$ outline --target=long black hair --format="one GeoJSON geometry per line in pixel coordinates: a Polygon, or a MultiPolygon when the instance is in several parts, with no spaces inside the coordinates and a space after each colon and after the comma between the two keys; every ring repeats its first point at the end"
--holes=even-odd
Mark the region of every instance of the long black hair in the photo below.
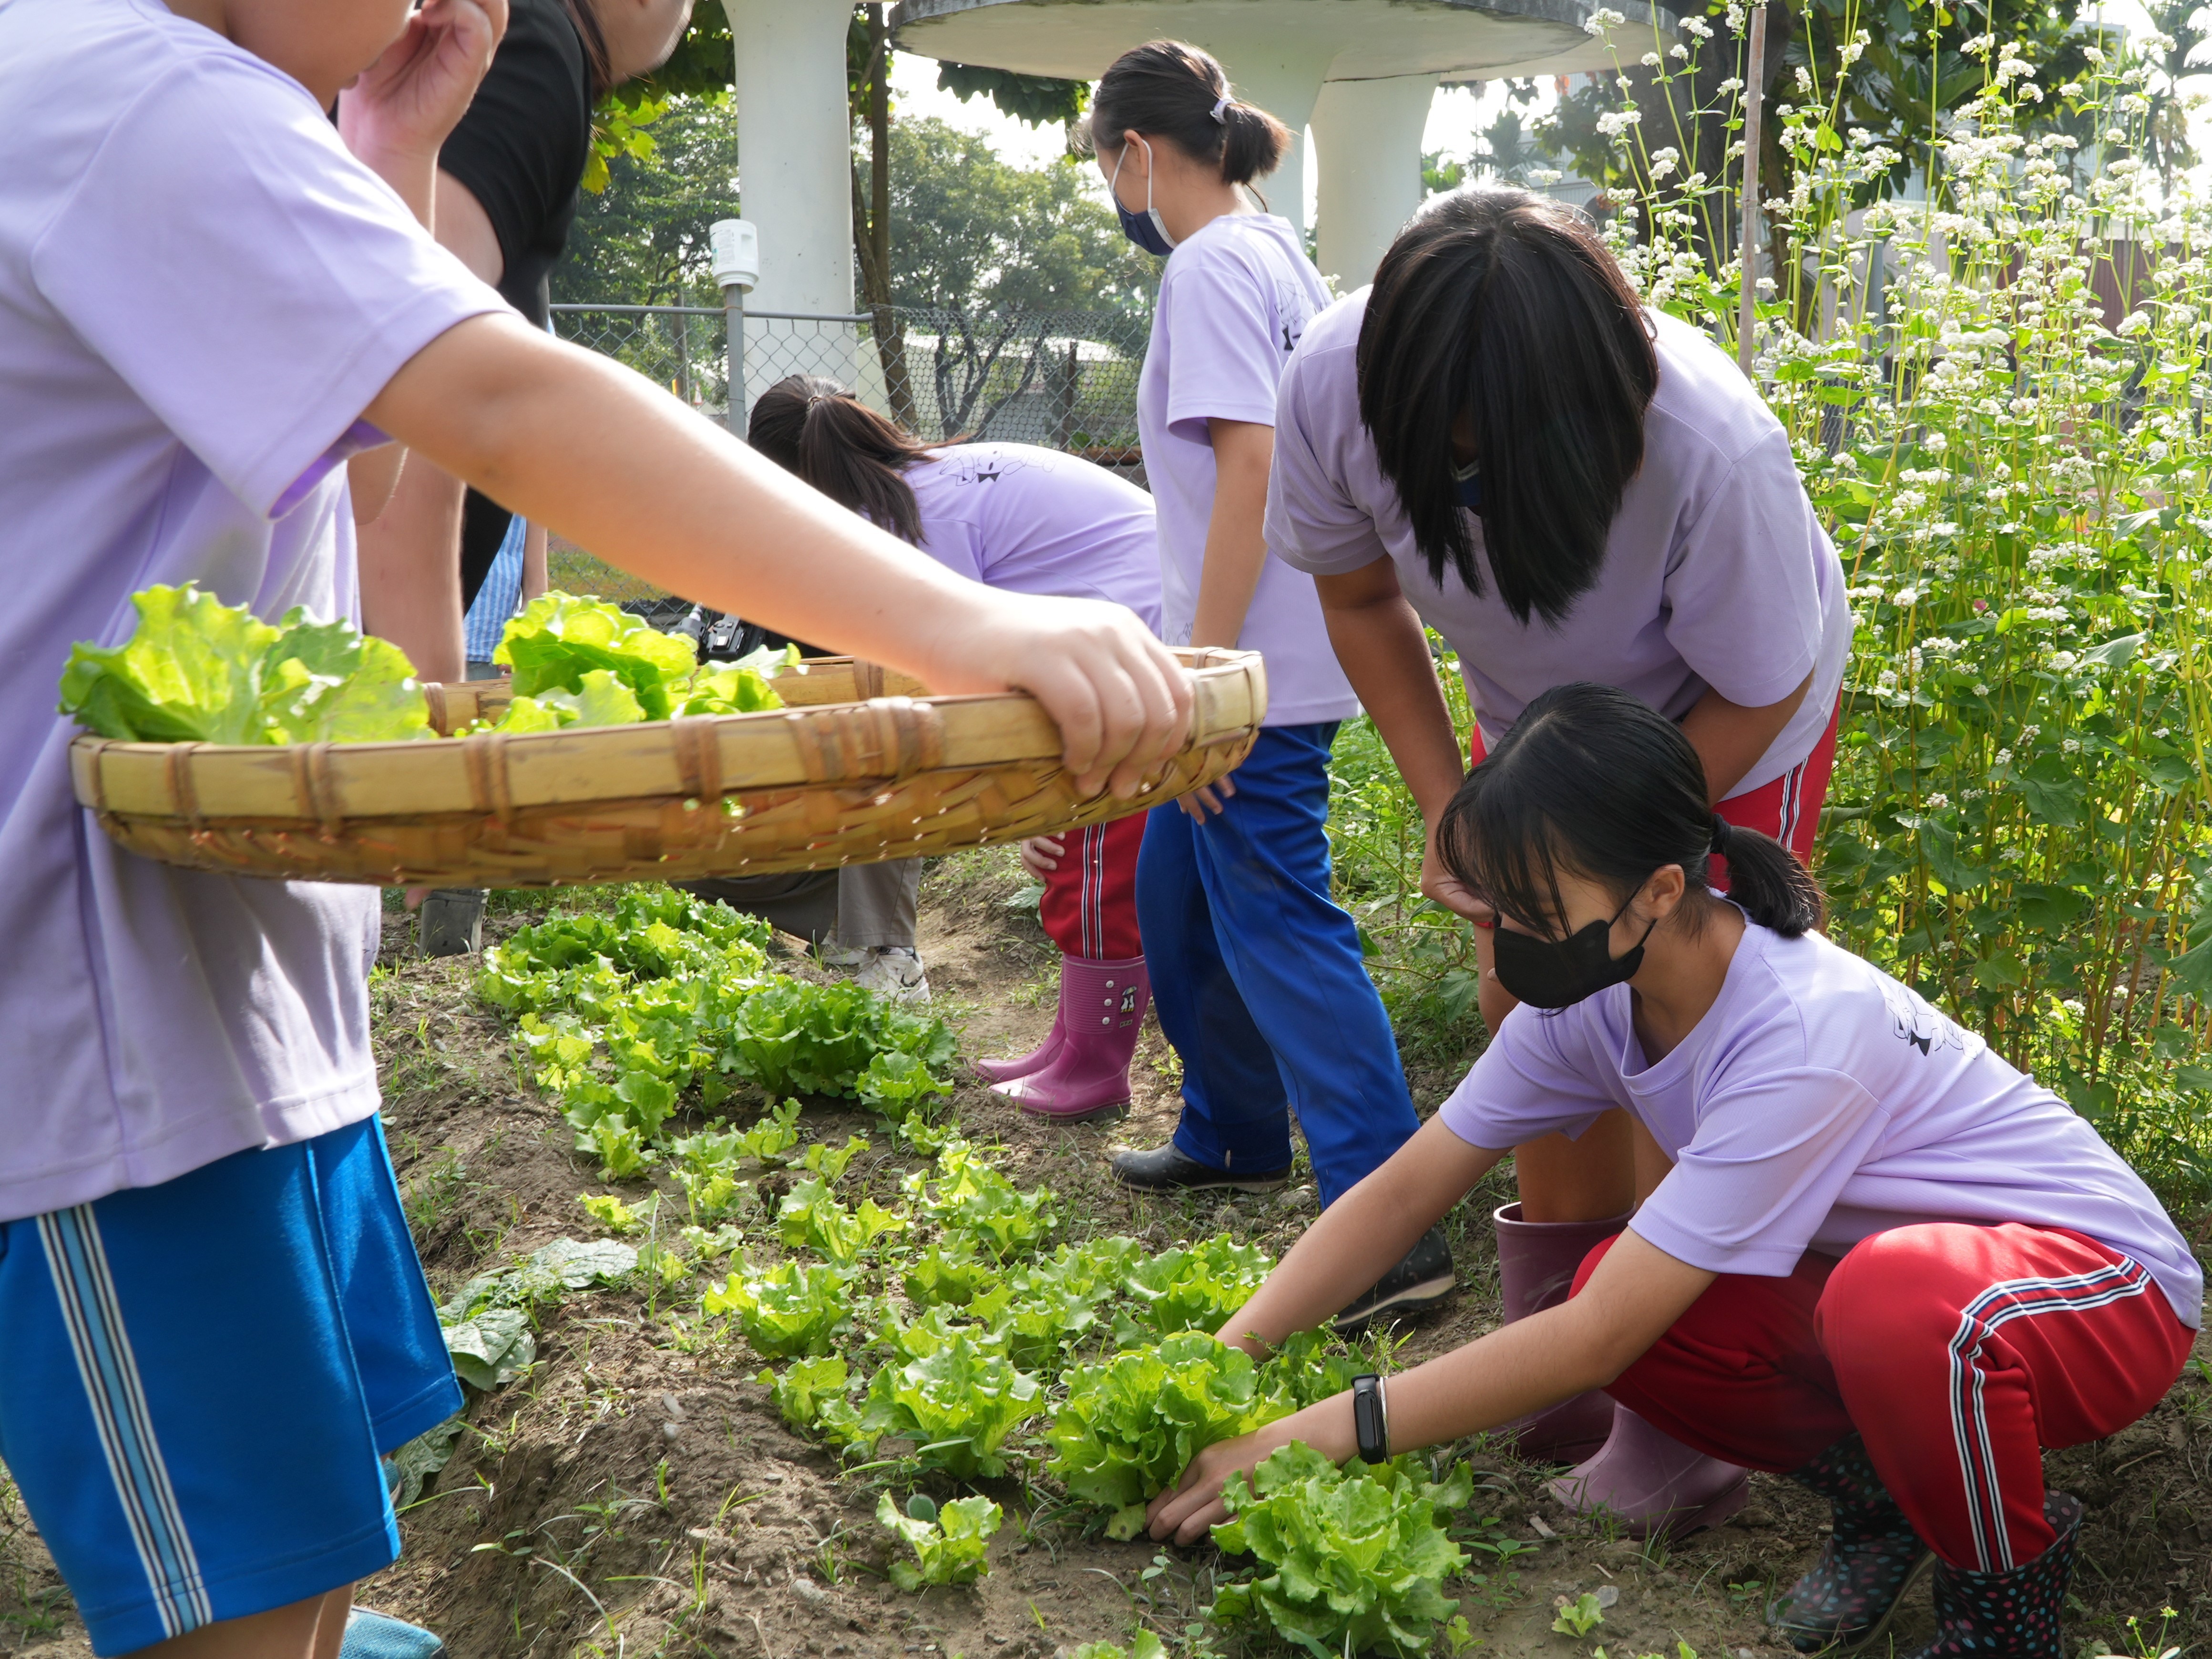
{"type": "Polygon", "coordinates": [[[1382,472],[1395,485],[1434,581],[1450,566],[1470,592],[1481,594],[1485,580],[1454,484],[1451,430],[1462,416],[1471,422],[1480,471],[1484,550],[1504,603],[1524,625],[1534,613],[1555,628],[1596,579],[1626,487],[1644,461],[1644,419],[1660,373],[1651,331],[1632,287],[1586,216],[1563,204],[1516,189],[1488,188],[1457,191],[1431,200],[1400,234],[1379,264],[1362,325],[1356,356],[1360,417],[1373,437],[1382,472]]]}
{"type": "Polygon", "coordinates": [[[1727,861],[1730,897],[1753,921],[1792,938],[1820,926],[1825,897],[1813,877],[1789,850],[1765,835],[1720,823],[1711,808],[1701,759],[1679,726],[1638,698],[1612,686],[1576,682],[1551,689],[1531,702],[1494,751],[1470,774],[1440,818],[1437,836],[1438,859],[1453,876],[1515,921],[1544,934],[1565,917],[1558,877],[1562,869],[1598,883],[1623,902],[1661,867],[1680,864],[1688,878],[1687,919],[1694,927],[1705,914],[1709,855],[1727,861]]]}
{"type": "Polygon", "coordinates": [[[906,467],[935,452],[884,416],[860,403],[849,389],[823,376],[792,375],[770,386],[757,400],[749,419],[747,437],[750,446],[827,496],[915,546],[922,540],[918,506],[913,489],[902,475],[906,467]]]}
{"type": "Polygon", "coordinates": [[[1167,138],[1195,161],[1217,165],[1224,182],[1241,185],[1275,170],[1292,137],[1283,123],[1261,108],[1237,100],[1220,64],[1202,48],[1176,40],[1154,40],[1125,52],[1110,66],[1094,89],[1085,130],[1093,149],[1120,150],[1133,130],[1151,138],[1167,138]]]}

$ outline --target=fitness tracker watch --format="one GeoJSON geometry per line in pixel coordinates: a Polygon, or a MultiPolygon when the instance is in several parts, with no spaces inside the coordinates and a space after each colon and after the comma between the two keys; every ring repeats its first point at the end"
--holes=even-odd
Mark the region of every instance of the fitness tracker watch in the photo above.
{"type": "Polygon", "coordinates": [[[1355,1429],[1359,1458],[1370,1464],[1379,1464],[1388,1461],[1390,1455],[1386,1391],[1381,1376],[1371,1373],[1353,1377],[1351,1384],[1355,1429]]]}

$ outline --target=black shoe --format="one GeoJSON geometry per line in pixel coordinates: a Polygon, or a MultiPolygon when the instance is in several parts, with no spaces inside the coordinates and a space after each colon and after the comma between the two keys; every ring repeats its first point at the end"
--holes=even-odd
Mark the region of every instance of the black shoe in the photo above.
{"type": "Polygon", "coordinates": [[[1111,1164],[1111,1174],[1121,1184],[1140,1190],[1160,1191],[1231,1188],[1254,1194],[1275,1190],[1288,1183],[1293,1171],[1288,1167],[1272,1171],[1246,1172],[1217,1169],[1183,1156],[1171,1143],[1152,1151],[1116,1152],[1111,1164]]]}
{"type": "Polygon", "coordinates": [[[1395,1268],[1336,1316],[1334,1328],[1340,1335],[1352,1335],[1379,1318],[1406,1313],[1439,1302],[1455,1288],[1454,1263],[1440,1226],[1430,1228],[1395,1268]]]}

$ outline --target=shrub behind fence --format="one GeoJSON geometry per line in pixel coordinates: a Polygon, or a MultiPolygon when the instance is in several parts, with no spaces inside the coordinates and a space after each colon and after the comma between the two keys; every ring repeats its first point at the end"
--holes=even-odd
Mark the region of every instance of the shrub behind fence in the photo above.
{"type": "MultiPolygon", "coordinates": [[[[1140,478],[1134,404],[1149,328],[1143,319],[1113,313],[1012,312],[983,313],[884,307],[868,313],[824,315],[761,312],[729,314],[738,329],[747,403],[789,374],[814,374],[837,380],[927,440],[1018,441],[1069,451],[1140,478]]],[[[703,307],[558,305],[552,308],[558,335],[624,362],[711,418],[726,419],[729,406],[731,336],[724,312],[703,307]]]]}

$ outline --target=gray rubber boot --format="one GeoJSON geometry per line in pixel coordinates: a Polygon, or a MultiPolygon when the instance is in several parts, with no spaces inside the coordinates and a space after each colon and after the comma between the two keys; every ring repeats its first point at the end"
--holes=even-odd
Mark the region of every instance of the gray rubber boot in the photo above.
{"type": "Polygon", "coordinates": [[[482,949],[483,918],[487,897],[487,890],[459,889],[435,889],[426,896],[418,913],[418,946],[425,957],[443,957],[474,954],[482,949]]]}

